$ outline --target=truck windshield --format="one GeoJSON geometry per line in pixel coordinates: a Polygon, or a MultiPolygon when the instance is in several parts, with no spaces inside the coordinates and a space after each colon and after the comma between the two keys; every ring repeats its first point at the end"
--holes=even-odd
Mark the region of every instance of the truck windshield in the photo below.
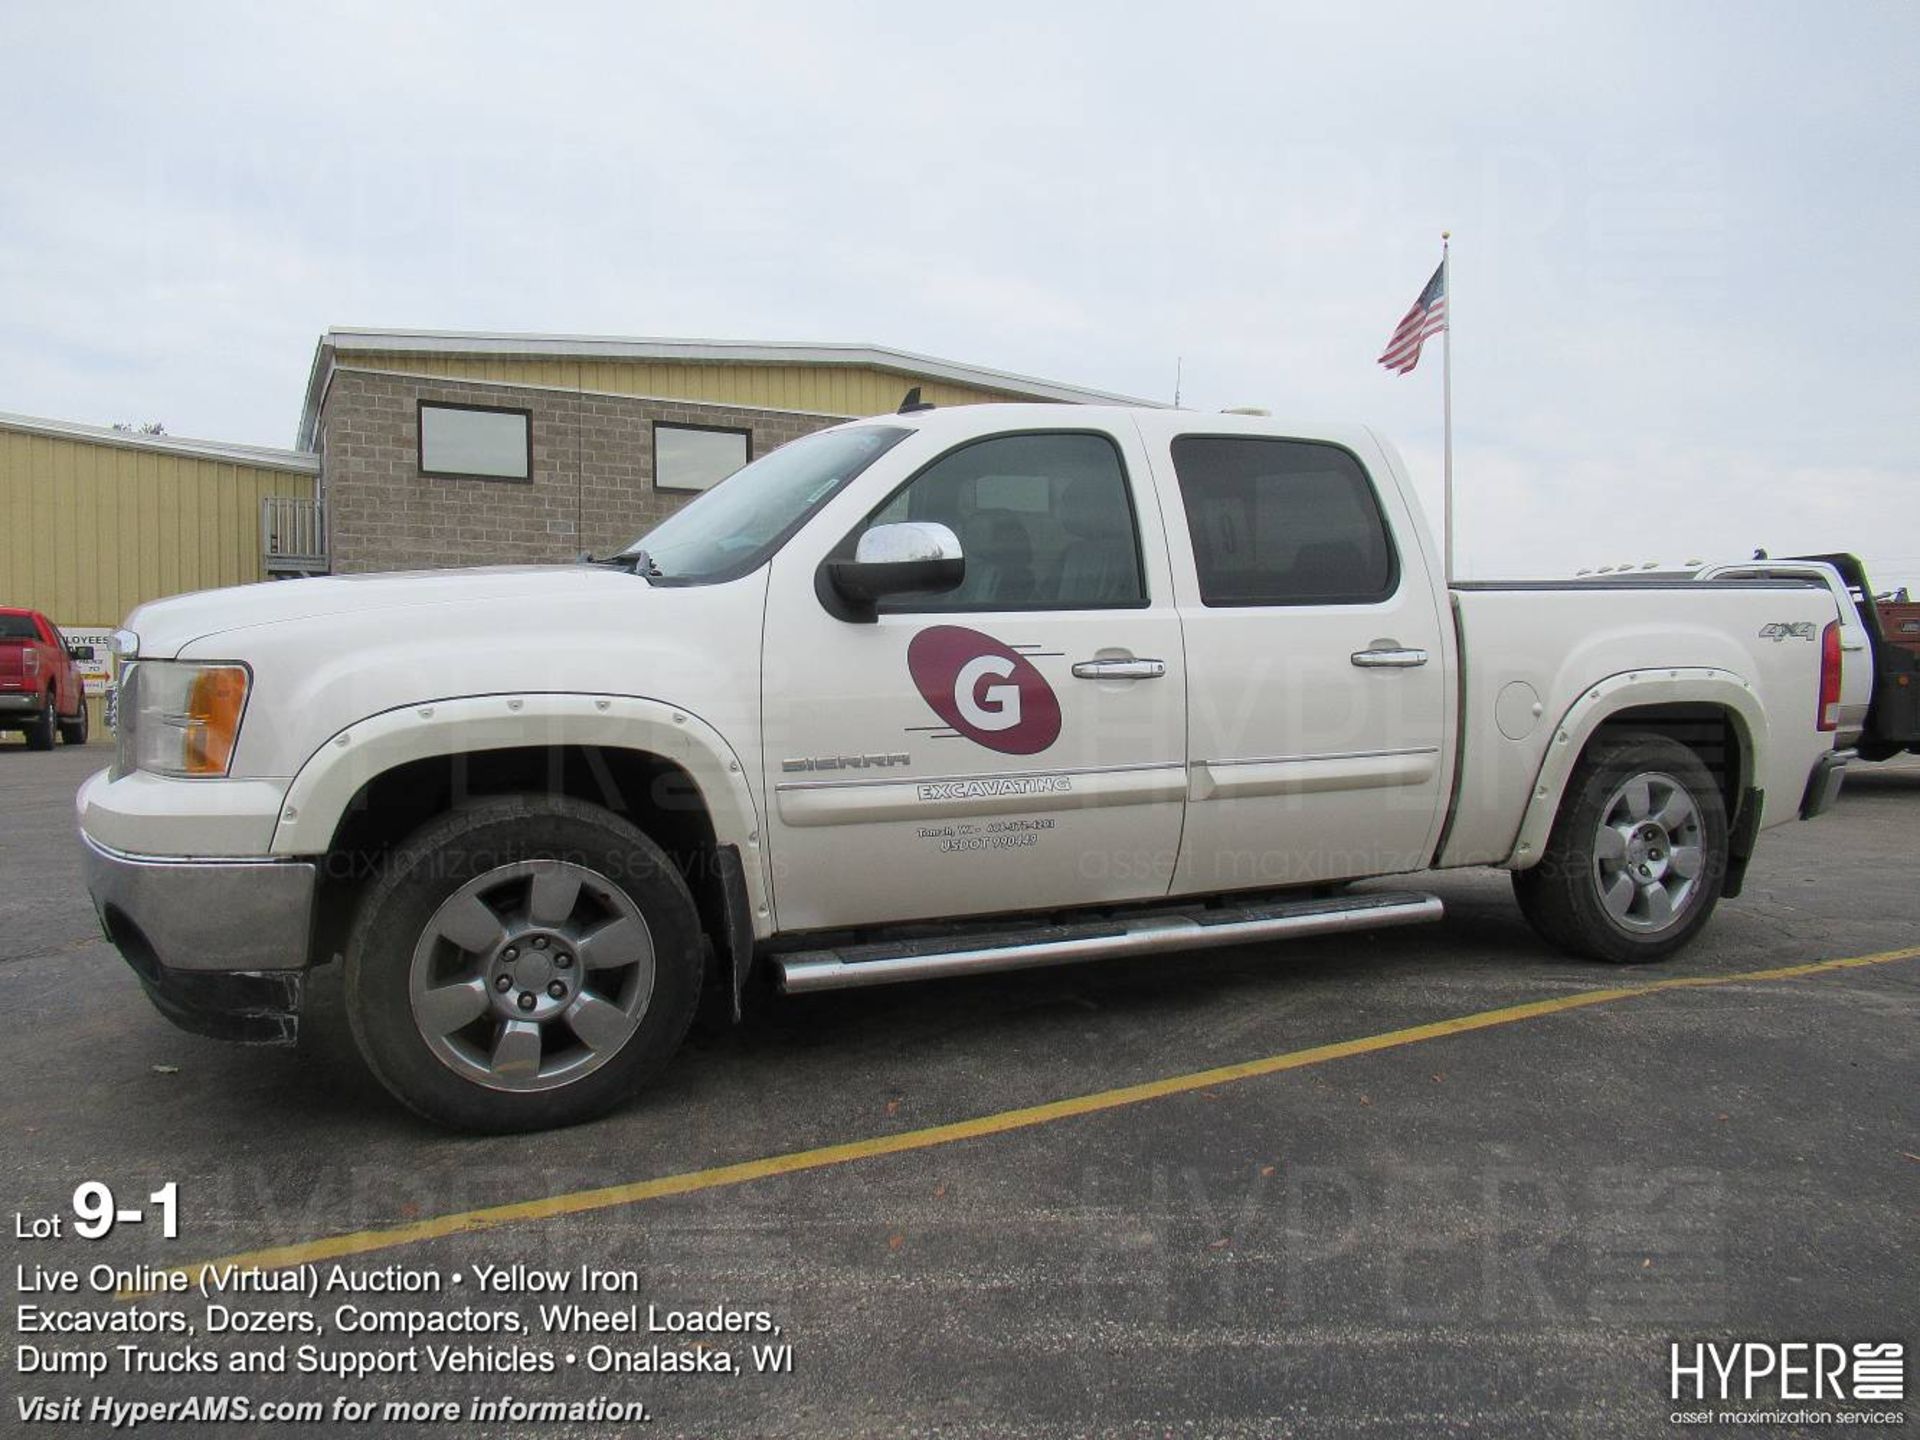
{"type": "Polygon", "coordinates": [[[736,579],[763,564],[824,502],[912,431],[904,427],[876,425],[820,432],[794,440],[740,469],[641,537],[621,554],[654,584],[704,584],[736,579]]]}

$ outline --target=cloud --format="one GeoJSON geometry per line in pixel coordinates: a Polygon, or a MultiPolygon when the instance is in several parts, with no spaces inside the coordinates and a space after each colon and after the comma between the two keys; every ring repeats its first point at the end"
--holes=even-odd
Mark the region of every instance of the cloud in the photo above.
{"type": "Polygon", "coordinates": [[[1906,252],[1915,227],[1920,12],[1906,7],[1456,5],[1443,12],[1402,0],[1368,8],[1189,6],[1176,22],[1093,4],[953,13],[849,6],[376,6],[7,11],[0,45],[15,61],[0,107],[12,158],[0,177],[0,407],[79,419],[163,418],[174,431],[286,444],[314,339],[328,323],[872,341],[1130,393],[1166,397],[1181,357],[1189,403],[1368,421],[1400,442],[1429,497],[1439,478],[1438,354],[1405,379],[1378,370],[1372,357],[1433,266],[1441,228],[1456,232],[1456,409],[1461,548],[1469,574],[1562,573],[1589,563],[1833,547],[1866,550],[1887,578],[1920,583],[1920,387],[1906,332],[1920,305],[1920,274],[1906,252]]]}

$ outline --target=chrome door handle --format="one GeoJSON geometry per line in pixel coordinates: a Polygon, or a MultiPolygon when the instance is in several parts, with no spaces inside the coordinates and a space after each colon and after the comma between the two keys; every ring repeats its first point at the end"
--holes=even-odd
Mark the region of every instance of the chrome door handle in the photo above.
{"type": "Polygon", "coordinates": [[[1353,666],[1367,668],[1411,668],[1425,665],[1429,658],[1427,650],[1415,648],[1376,648],[1351,653],[1350,659],[1353,666]]]}
{"type": "Polygon", "coordinates": [[[1163,678],[1167,672],[1165,662],[1156,659],[1112,658],[1081,661],[1072,665],[1072,674],[1078,678],[1101,680],[1163,678]]]}

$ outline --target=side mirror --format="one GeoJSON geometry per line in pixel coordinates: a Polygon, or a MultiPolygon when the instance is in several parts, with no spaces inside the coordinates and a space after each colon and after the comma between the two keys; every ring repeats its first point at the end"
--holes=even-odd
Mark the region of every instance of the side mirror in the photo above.
{"type": "Polygon", "coordinates": [[[829,582],[840,597],[855,608],[870,613],[874,602],[889,596],[912,593],[941,593],[958,587],[965,577],[965,560],[958,537],[947,525],[930,522],[908,522],[871,527],[859,537],[854,559],[827,562],[829,582]]]}
{"type": "Polygon", "coordinates": [[[95,647],[88,645],[76,645],[67,646],[69,659],[79,662],[93,662],[95,658],[95,647]]]}

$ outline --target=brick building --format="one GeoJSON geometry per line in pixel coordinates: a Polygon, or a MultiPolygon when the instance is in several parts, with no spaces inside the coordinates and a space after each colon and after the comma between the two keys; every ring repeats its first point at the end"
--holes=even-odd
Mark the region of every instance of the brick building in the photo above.
{"type": "Polygon", "coordinates": [[[660,485],[656,464],[657,434],[679,430],[738,437],[743,462],[836,419],[784,411],[495,384],[459,383],[348,369],[337,373],[324,398],[319,417],[320,487],[333,572],[570,560],[583,551],[604,555],[623,547],[699,491],[691,485],[660,485]],[[518,417],[528,442],[525,477],[438,471],[421,452],[422,417],[437,410],[518,417]]]}
{"type": "Polygon", "coordinates": [[[423,332],[333,330],[318,345],[299,431],[300,450],[318,455],[320,474],[309,506],[281,506],[266,530],[267,568],[282,574],[564,560],[618,549],[738,466],[801,435],[855,416],[892,411],[912,386],[938,405],[1002,401],[1107,402],[1125,397],[869,346],[699,342],[423,332]]]}

